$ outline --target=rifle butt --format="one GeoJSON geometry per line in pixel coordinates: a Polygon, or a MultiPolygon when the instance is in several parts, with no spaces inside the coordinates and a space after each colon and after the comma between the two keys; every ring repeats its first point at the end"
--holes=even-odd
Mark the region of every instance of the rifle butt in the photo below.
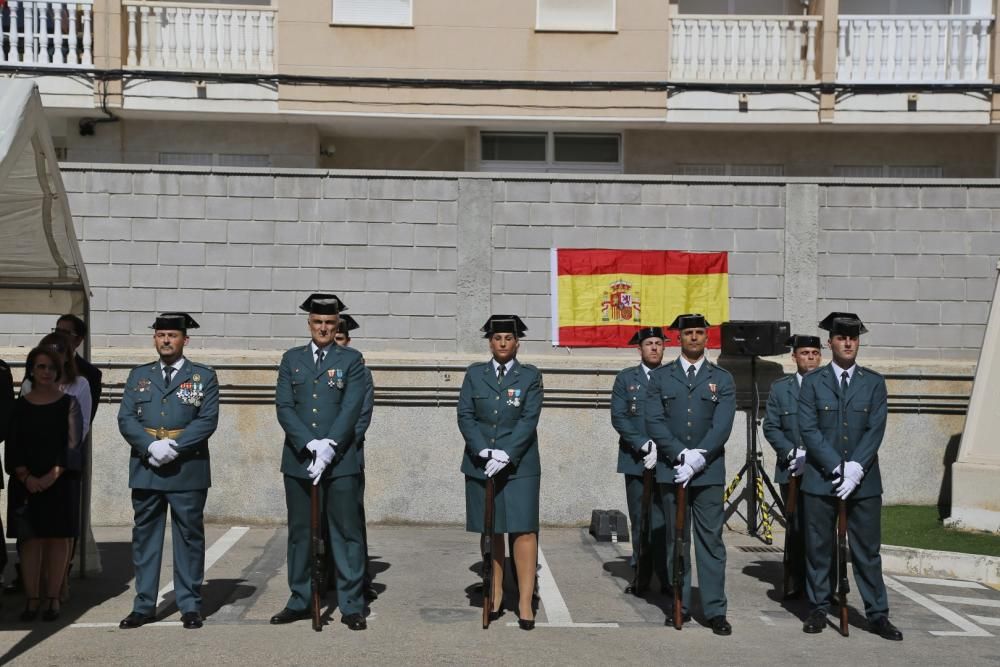
{"type": "Polygon", "coordinates": [[[322,631],[321,608],[321,597],[322,593],[320,584],[321,578],[320,568],[323,567],[321,552],[319,548],[322,538],[320,531],[320,491],[317,485],[312,485],[310,492],[310,527],[311,563],[312,567],[311,578],[312,585],[311,598],[311,613],[312,629],[318,632],[322,631]]]}
{"type": "Polygon", "coordinates": [[[786,522],[786,531],[783,558],[783,592],[786,597],[795,592],[796,584],[795,579],[796,567],[794,561],[801,558],[801,554],[796,550],[797,528],[795,516],[797,509],[797,500],[800,478],[793,476],[789,480],[787,501],[785,510],[786,522]]]}

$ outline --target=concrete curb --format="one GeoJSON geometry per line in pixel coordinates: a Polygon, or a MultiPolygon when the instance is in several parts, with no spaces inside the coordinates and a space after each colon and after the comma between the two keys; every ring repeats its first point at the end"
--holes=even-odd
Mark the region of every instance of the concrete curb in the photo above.
{"type": "Polygon", "coordinates": [[[974,581],[994,586],[1000,586],[1000,557],[931,550],[887,545],[883,545],[881,549],[883,568],[886,572],[941,578],[950,578],[974,581]]]}

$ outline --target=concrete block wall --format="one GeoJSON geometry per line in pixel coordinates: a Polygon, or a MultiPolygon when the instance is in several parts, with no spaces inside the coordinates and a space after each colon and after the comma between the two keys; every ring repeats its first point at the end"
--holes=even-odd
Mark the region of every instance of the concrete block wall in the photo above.
{"type": "MultiPolygon", "coordinates": [[[[731,318],[736,319],[786,319],[805,332],[828,310],[853,310],[871,325],[867,356],[903,361],[975,361],[981,344],[1000,253],[1000,181],[863,181],[856,179],[718,179],[689,177],[517,175],[462,173],[215,169],[63,164],[63,174],[92,289],[93,347],[147,347],[149,322],[158,310],[190,310],[202,324],[195,346],[227,350],[281,350],[303,339],[306,325],[297,305],[307,293],[320,290],[338,292],[361,322],[365,350],[407,353],[465,354],[483,350],[477,329],[491,312],[517,312],[527,318],[531,353],[569,354],[550,348],[549,249],[553,247],[653,248],[729,252],[731,318]]],[[[5,316],[0,317],[0,345],[31,345],[52,327],[51,317],[5,316]]],[[[607,354],[599,350],[573,354],[607,354]]]]}

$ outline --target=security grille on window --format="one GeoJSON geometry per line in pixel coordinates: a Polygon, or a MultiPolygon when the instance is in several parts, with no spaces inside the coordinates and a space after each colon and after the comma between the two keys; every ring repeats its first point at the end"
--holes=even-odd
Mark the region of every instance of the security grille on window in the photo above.
{"type": "Polygon", "coordinates": [[[376,26],[412,26],[412,0],[333,0],[332,19],[333,24],[376,26]]]}
{"type": "Polygon", "coordinates": [[[835,165],[833,171],[835,177],[871,178],[943,178],[943,167],[934,165],[835,165]]]}
{"type": "Polygon", "coordinates": [[[537,30],[607,32],[615,30],[616,20],[616,9],[615,0],[537,0],[537,30]]]}
{"type": "Polygon", "coordinates": [[[622,153],[621,134],[527,132],[481,132],[481,169],[485,171],[504,171],[622,173],[622,153]]]}

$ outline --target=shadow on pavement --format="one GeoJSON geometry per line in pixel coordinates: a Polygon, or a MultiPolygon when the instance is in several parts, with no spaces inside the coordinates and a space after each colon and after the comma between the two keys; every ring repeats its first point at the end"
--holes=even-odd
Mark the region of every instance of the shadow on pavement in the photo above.
{"type": "MultiPolygon", "coordinates": [[[[126,592],[133,573],[131,542],[106,542],[96,545],[100,551],[103,573],[82,579],[76,578],[70,579],[70,599],[62,605],[61,616],[54,622],[45,622],[39,619],[29,623],[22,623],[18,617],[24,607],[25,601],[23,593],[5,595],[3,601],[4,606],[0,613],[0,623],[6,627],[31,630],[28,634],[0,655],[0,664],[7,664],[78,620],[86,611],[126,592]]],[[[129,609],[122,609],[122,618],[128,613],[129,609]]]]}

